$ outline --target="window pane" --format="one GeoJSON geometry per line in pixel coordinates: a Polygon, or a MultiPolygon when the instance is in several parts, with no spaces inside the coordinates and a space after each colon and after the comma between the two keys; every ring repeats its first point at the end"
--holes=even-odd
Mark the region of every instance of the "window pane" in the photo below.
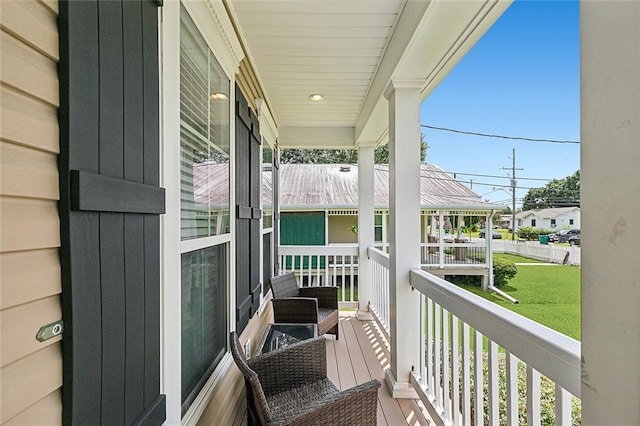
{"type": "Polygon", "coordinates": [[[265,229],[273,227],[272,212],[273,200],[272,177],[272,170],[273,152],[270,146],[265,143],[263,149],[263,165],[262,172],[263,176],[262,183],[263,187],[262,191],[263,203],[263,228],[265,229]]]}
{"type": "Polygon", "coordinates": [[[226,308],[227,266],[226,245],[224,244],[192,252],[181,254],[181,335],[182,371],[182,392],[183,412],[186,410],[226,351],[226,339],[227,331],[226,308]]]}
{"type": "Polygon", "coordinates": [[[181,164],[180,168],[181,180],[181,235],[183,240],[229,233],[229,191],[230,179],[229,158],[230,132],[229,128],[230,116],[230,82],[183,7],[181,15],[180,94],[181,164]]]}

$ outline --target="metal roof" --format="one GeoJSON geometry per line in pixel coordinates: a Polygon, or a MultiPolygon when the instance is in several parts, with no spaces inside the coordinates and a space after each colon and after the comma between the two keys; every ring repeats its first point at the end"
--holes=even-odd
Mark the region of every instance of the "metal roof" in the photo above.
{"type": "MultiPolygon", "coordinates": [[[[333,164],[280,164],[280,208],[286,210],[321,208],[358,208],[358,167],[354,165],[348,166],[333,164]]],[[[502,209],[502,206],[485,202],[473,191],[435,165],[429,164],[421,164],[421,208],[426,209],[460,209],[485,211],[502,209]]],[[[376,208],[387,208],[389,203],[389,165],[374,165],[374,203],[376,208]]]]}

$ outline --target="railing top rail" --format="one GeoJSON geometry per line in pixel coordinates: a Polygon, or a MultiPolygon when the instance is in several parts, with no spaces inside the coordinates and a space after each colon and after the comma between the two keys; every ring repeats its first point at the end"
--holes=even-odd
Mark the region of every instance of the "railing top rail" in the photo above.
{"type": "Polygon", "coordinates": [[[368,254],[369,258],[380,264],[388,269],[389,267],[389,254],[374,247],[368,247],[368,254]]]}
{"type": "Polygon", "coordinates": [[[335,245],[321,246],[291,245],[281,245],[277,248],[280,255],[358,255],[358,244],[352,245],[335,245]]]}
{"type": "Polygon", "coordinates": [[[411,273],[411,283],[413,287],[468,324],[543,374],[574,395],[580,397],[581,368],[580,363],[581,345],[578,341],[460,288],[440,278],[421,270],[413,269],[411,273]]]}

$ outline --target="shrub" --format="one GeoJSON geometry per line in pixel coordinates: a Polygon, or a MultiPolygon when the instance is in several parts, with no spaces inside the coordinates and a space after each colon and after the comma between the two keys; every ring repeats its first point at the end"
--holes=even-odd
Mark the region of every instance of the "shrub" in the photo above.
{"type": "MultiPolygon", "coordinates": [[[[494,286],[499,287],[506,285],[509,280],[515,277],[517,270],[515,263],[504,259],[493,259],[493,266],[494,286]]],[[[464,285],[481,286],[481,276],[467,276],[459,275],[461,276],[450,275],[445,277],[445,279],[454,284],[459,285],[464,285]]]]}
{"type": "Polygon", "coordinates": [[[540,235],[545,235],[555,232],[547,229],[539,228],[527,227],[523,227],[518,229],[518,237],[525,240],[534,241],[538,240],[540,235]]]}
{"type": "Polygon", "coordinates": [[[502,259],[493,259],[493,266],[494,286],[499,287],[506,285],[509,280],[515,277],[517,273],[517,268],[514,262],[508,260],[502,259]]]}

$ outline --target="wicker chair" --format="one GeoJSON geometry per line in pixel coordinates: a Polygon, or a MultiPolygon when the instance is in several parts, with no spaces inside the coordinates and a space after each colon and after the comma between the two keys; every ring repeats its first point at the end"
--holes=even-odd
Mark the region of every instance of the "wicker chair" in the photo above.
{"type": "Polygon", "coordinates": [[[270,286],[274,295],[272,299],[275,323],[313,323],[317,324],[319,336],[328,333],[335,335],[337,341],[339,337],[338,316],[338,306],[337,287],[299,287],[294,273],[290,272],[270,278],[270,286]]]}
{"type": "Polygon", "coordinates": [[[236,333],[232,332],[230,336],[231,352],[236,364],[244,376],[247,401],[248,425],[377,425],[377,393],[381,383],[376,379],[343,391],[339,391],[327,377],[326,339],[322,336],[300,342],[250,359],[246,359],[236,333]]]}

